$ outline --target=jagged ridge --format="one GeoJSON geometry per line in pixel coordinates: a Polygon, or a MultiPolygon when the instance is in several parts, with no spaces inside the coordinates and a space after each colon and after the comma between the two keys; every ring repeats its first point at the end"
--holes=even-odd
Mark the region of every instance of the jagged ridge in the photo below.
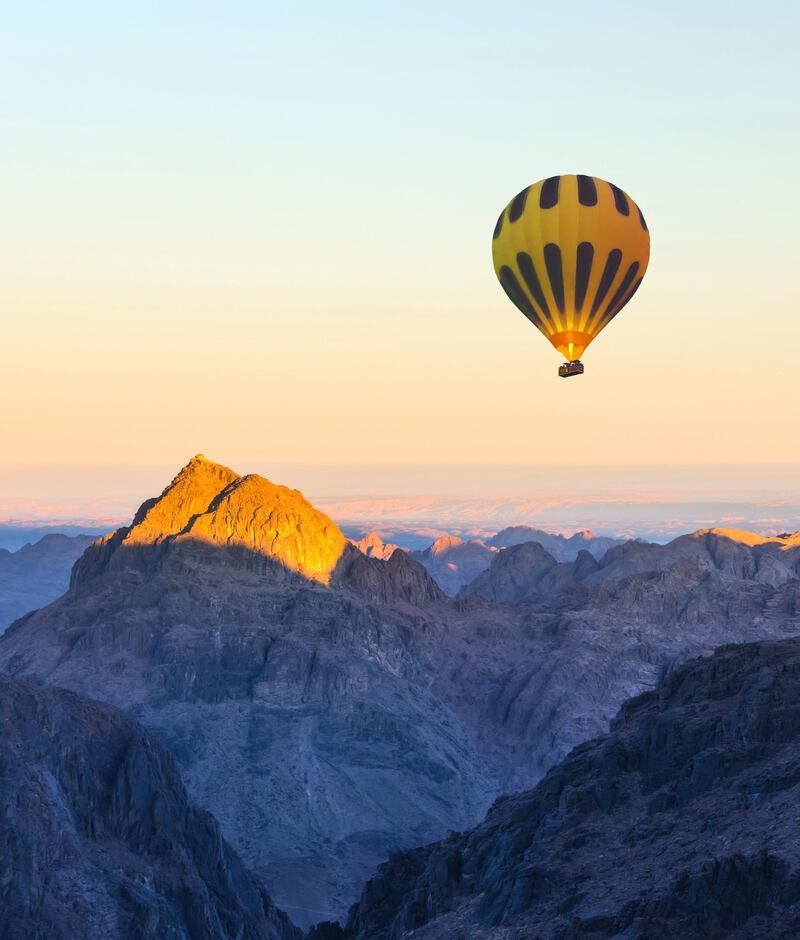
{"type": "Polygon", "coordinates": [[[659,688],[625,703],[609,734],[577,748],[532,791],[499,800],[478,829],[390,859],[351,910],[345,930],[324,924],[312,936],[319,940],[391,940],[412,934],[420,940],[527,936],[543,938],[620,937],[704,938],[723,935],[744,938],[788,937],[800,934],[800,829],[795,810],[800,794],[800,639],[725,648],[709,659],[692,661],[666,679],[659,688]]]}

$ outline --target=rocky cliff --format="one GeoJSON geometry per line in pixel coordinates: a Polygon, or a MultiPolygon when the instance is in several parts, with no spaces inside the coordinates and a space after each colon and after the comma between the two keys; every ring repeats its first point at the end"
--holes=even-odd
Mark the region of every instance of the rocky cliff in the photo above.
{"type": "Polygon", "coordinates": [[[481,826],[465,834],[453,834],[443,842],[393,856],[366,888],[343,930],[331,924],[320,928],[315,936],[332,940],[391,940],[412,935],[419,940],[507,940],[512,937],[593,938],[788,938],[800,935],[800,835],[795,811],[800,795],[800,639],[722,649],[711,658],[692,661],[665,679],[657,689],[625,703],[609,734],[578,747],[531,791],[498,800],[481,826]]]}
{"type": "Polygon", "coordinates": [[[153,737],[117,710],[60,689],[42,689],[27,681],[0,677],[0,935],[9,940],[146,940],[157,936],[177,940],[291,940],[299,935],[222,838],[215,820],[190,804],[171,756],[153,737]]]}

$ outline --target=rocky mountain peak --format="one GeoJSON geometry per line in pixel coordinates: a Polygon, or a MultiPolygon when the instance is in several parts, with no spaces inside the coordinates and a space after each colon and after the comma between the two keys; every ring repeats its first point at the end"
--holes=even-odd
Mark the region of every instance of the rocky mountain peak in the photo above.
{"type": "Polygon", "coordinates": [[[271,482],[255,473],[236,479],[215,496],[205,511],[193,517],[178,537],[229,547],[240,547],[272,558],[305,577],[327,584],[345,548],[346,539],[337,526],[324,514],[313,507],[300,492],[271,482]]]}
{"type": "Polygon", "coordinates": [[[202,455],[197,455],[184,466],[159,497],[146,501],[139,509],[124,540],[129,544],[147,544],[159,541],[183,531],[195,515],[206,511],[214,498],[240,477],[233,470],[209,460],[202,455]]]}
{"type": "Polygon", "coordinates": [[[442,535],[435,540],[428,549],[430,556],[438,556],[457,546],[464,543],[459,537],[451,535],[442,535]]]}
{"type": "Polygon", "coordinates": [[[387,560],[368,556],[356,550],[354,546],[350,546],[340,568],[338,584],[375,603],[390,605],[403,602],[419,607],[444,600],[445,596],[437,583],[428,573],[424,567],[402,550],[394,551],[387,560]]]}
{"type": "Polygon", "coordinates": [[[374,530],[365,534],[360,540],[352,542],[363,554],[369,557],[378,558],[383,560],[387,560],[398,550],[402,550],[399,546],[393,543],[384,542],[379,533],[374,530]]]}
{"type": "Polygon", "coordinates": [[[530,598],[536,594],[538,584],[544,576],[557,567],[557,561],[537,542],[525,542],[502,550],[494,557],[488,569],[461,590],[463,595],[477,595],[489,600],[501,603],[516,603],[530,598]]]}
{"type": "Polygon", "coordinates": [[[179,473],[159,497],[147,501],[139,509],[131,525],[98,542],[76,568],[74,583],[80,582],[106,568],[113,557],[126,549],[147,546],[197,543],[227,549],[242,549],[273,560],[306,578],[327,584],[345,548],[346,538],[330,518],[314,508],[299,491],[274,483],[256,474],[241,475],[198,454],[179,473]]]}

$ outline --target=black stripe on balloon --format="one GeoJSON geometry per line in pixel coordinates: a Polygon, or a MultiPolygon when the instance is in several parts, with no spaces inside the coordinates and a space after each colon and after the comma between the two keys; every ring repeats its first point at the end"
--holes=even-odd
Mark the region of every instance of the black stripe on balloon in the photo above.
{"type": "Polygon", "coordinates": [[[608,183],[611,189],[614,197],[615,206],[618,212],[625,216],[630,215],[630,209],[627,196],[624,192],[612,183],[608,183]]]}
{"type": "Polygon", "coordinates": [[[629,292],[613,309],[611,308],[605,313],[600,324],[595,327],[596,330],[602,328],[609,322],[626,306],[638,289],[644,277],[639,277],[629,292]]]}
{"type": "Polygon", "coordinates": [[[524,211],[530,186],[528,186],[515,196],[510,205],[509,210],[509,222],[513,223],[517,221],[524,211]]]}
{"type": "Polygon", "coordinates": [[[592,316],[594,316],[600,308],[600,304],[604,301],[619,268],[620,261],[622,261],[622,252],[617,248],[612,248],[606,259],[606,265],[603,269],[603,273],[600,279],[592,306],[592,316]]]}
{"type": "Polygon", "coordinates": [[[493,234],[493,239],[497,239],[502,229],[505,211],[504,209],[498,218],[493,234]]]}
{"type": "Polygon", "coordinates": [[[512,269],[507,266],[502,266],[499,273],[499,281],[510,300],[526,317],[538,327],[542,326],[541,319],[519,283],[512,269]]]}
{"type": "Polygon", "coordinates": [[[609,290],[618,270],[622,257],[622,253],[620,249],[616,248],[610,251],[605,266],[593,303],[591,311],[592,316],[598,311],[609,290]]]}
{"type": "Polygon", "coordinates": [[[539,203],[541,209],[549,209],[554,207],[559,202],[559,190],[560,176],[554,176],[545,180],[542,186],[539,203]]]}
{"type": "Polygon", "coordinates": [[[577,246],[576,265],[575,294],[575,308],[577,313],[581,312],[584,303],[589,281],[591,274],[594,252],[594,246],[589,242],[584,241],[577,246]]]}
{"type": "Polygon", "coordinates": [[[532,258],[528,253],[522,252],[517,254],[517,263],[521,274],[532,296],[541,309],[545,316],[552,321],[548,303],[542,290],[541,286],[532,258]]]}
{"type": "Polygon", "coordinates": [[[622,307],[627,300],[626,295],[638,272],[640,265],[638,261],[632,263],[629,267],[619,286],[610,301],[603,316],[605,320],[611,319],[622,307]]]}
{"type": "Polygon", "coordinates": [[[642,212],[640,208],[637,206],[639,217],[640,222],[643,230],[648,231],[648,227],[642,212]]]}
{"type": "Polygon", "coordinates": [[[592,177],[584,175],[577,175],[578,195],[579,204],[586,206],[594,206],[598,203],[597,189],[595,181],[592,177]]]}
{"type": "Polygon", "coordinates": [[[564,288],[562,264],[561,250],[559,246],[553,243],[549,243],[544,246],[544,254],[545,262],[555,303],[560,313],[564,314],[564,288]]]}

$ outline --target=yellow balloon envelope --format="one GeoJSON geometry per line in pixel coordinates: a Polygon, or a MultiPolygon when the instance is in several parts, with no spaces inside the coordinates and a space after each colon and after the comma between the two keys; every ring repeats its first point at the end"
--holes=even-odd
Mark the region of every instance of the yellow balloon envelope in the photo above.
{"type": "MultiPolygon", "coordinates": [[[[621,188],[598,178],[581,175],[561,175],[536,182],[515,196],[502,212],[496,224],[493,239],[493,259],[496,275],[509,298],[571,364],[577,361],[596,336],[628,302],[639,287],[648,265],[650,249],[649,233],[641,210],[621,188]]],[[[562,375],[577,373],[561,370],[562,375]]]]}

